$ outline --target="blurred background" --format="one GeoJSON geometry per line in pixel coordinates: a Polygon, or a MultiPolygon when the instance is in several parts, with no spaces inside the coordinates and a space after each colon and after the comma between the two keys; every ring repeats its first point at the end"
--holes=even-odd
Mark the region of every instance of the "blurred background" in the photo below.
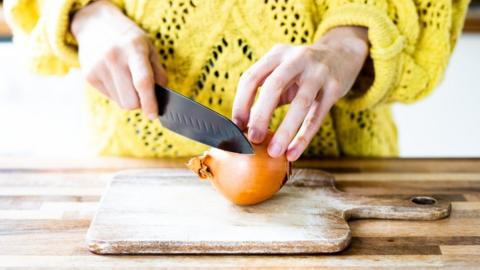
{"type": "MultiPolygon", "coordinates": [[[[86,127],[87,113],[83,92],[84,84],[79,71],[75,70],[64,77],[43,77],[29,73],[22,63],[21,56],[11,43],[11,36],[4,19],[0,0],[0,156],[7,157],[81,157],[93,154],[88,146],[88,136],[86,127]]],[[[457,45],[443,82],[429,97],[412,105],[395,105],[393,110],[399,132],[400,153],[402,157],[480,157],[480,1],[472,1],[464,31],[457,45]]]]}

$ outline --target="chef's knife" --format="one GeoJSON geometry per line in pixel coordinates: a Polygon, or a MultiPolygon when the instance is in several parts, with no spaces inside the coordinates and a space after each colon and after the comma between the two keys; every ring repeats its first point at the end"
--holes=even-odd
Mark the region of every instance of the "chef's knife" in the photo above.
{"type": "Polygon", "coordinates": [[[168,88],[155,84],[155,92],[159,110],[159,118],[162,125],[170,130],[191,139],[207,145],[227,151],[245,154],[254,154],[253,148],[241,130],[230,120],[218,113],[168,88]]]}

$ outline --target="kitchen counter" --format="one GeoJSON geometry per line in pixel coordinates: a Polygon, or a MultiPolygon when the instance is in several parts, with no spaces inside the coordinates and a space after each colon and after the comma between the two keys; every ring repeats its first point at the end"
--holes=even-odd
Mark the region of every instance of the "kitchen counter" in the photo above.
{"type": "Polygon", "coordinates": [[[295,167],[321,168],[334,174],[339,188],[347,192],[380,196],[398,196],[403,194],[428,195],[442,195],[452,201],[452,212],[449,218],[436,221],[410,221],[360,220],[350,221],[353,238],[351,246],[342,252],[331,255],[257,256],[225,256],[221,255],[209,256],[101,256],[90,253],[85,245],[84,238],[101,196],[112,174],[122,169],[135,168],[183,167],[185,160],[140,160],[113,158],[97,158],[89,160],[0,158],[0,268],[36,268],[59,269],[69,268],[102,269],[137,269],[150,267],[233,268],[336,268],[409,267],[418,269],[427,267],[480,268],[480,159],[360,159],[303,161],[296,163],[295,167]]]}

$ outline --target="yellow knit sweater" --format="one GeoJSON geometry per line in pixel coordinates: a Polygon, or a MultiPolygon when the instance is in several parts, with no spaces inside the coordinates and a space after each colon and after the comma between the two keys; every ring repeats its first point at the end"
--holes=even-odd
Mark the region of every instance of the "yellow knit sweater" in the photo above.
{"type": "MultiPolygon", "coordinates": [[[[469,0],[246,0],[242,1],[156,0],[115,0],[116,4],[134,21],[148,33],[159,52],[168,74],[169,87],[229,117],[238,80],[242,72],[268,51],[275,43],[309,44],[334,27],[346,25],[361,25],[369,28],[370,57],[350,93],[335,105],[307,150],[303,156],[390,156],[398,154],[396,128],[389,109],[392,102],[412,102],[427,95],[440,81],[460,32],[469,0]]],[[[41,74],[64,74],[72,67],[78,67],[76,43],[69,31],[69,21],[71,13],[87,4],[91,0],[6,0],[5,5],[6,13],[18,41],[24,43],[32,68],[41,74]]],[[[158,121],[150,121],[139,111],[125,112],[91,89],[87,93],[92,116],[92,125],[99,153],[145,157],[186,156],[200,153],[206,147],[165,130],[158,121]]],[[[282,106],[275,113],[270,127],[275,130],[288,108],[282,106]]]]}

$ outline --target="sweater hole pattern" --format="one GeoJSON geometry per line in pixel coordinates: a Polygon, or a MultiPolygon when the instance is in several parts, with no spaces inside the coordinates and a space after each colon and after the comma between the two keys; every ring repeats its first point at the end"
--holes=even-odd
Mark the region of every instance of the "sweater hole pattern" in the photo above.
{"type": "MultiPolygon", "coordinates": [[[[159,28],[150,29],[147,24],[141,25],[149,35],[158,52],[160,57],[161,65],[166,69],[174,63],[175,55],[175,46],[179,39],[179,35],[184,28],[184,26],[188,19],[188,14],[190,14],[196,6],[195,1],[173,1],[168,1],[169,8],[165,9],[160,17],[162,23],[156,24],[159,28]]],[[[153,121],[144,116],[142,113],[137,110],[126,113],[124,121],[128,125],[133,129],[134,133],[140,140],[148,156],[153,157],[166,156],[178,156],[179,152],[175,147],[175,143],[170,139],[172,135],[166,136],[166,132],[170,133],[170,131],[165,131],[158,121],[153,121]]]]}
{"type": "Polygon", "coordinates": [[[310,41],[310,33],[309,29],[307,29],[305,20],[301,13],[296,10],[294,5],[291,0],[265,0],[264,3],[269,6],[272,14],[272,18],[276,21],[282,32],[286,37],[288,42],[292,44],[304,44],[310,41]]]}

